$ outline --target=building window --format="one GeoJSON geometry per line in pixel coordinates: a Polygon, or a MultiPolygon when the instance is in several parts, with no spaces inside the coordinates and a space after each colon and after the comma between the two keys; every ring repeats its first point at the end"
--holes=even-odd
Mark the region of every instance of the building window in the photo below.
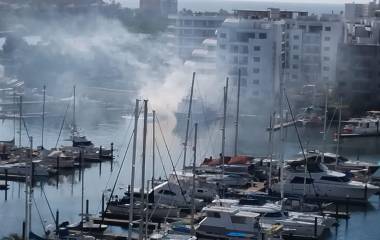
{"type": "Polygon", "coordinates": [[[255,62],[260,62],[260,57],[254,57],[253,60],[255,62]]]}
{"type": "Polygon", "coordinates": [[[299,48],[299,46],[297,45],[293,45],[293,50],[298,50],[299,48]]]}
{"type": "Polygon", "coordinates": [[[298,75],[294,74],[292,74],[292,78],[294,79],[298,79],[298,75]]]}
{"type": "Polygon", "coordinates": [[[220,38],[226,38],[227,36],[227,34],[225,33],[220,33],[220,38]]]}
{"type": "Polygon", "coordinates": [[[326,56],[324,56],[323,59],[325,61],[329,61],[330,59],[330,57],[326,56]]]}
{"type": "Polygon", "coordinates": [[[297,64],[293,64],[292,67],[294,69],[298,69],[299,67],[297,64]]]}
{"type": "Polygon", "coordinates": [[[253,68],[253,73],[257,74],[261,71],[260,70],[259,68],[253,68]]]}
{"type": "Polygon", "coordinates": [[[299,35],[294,35],[293,38],[295,40],[299,40],[300,36],[299,38],[299,35]]]}
{"type": "Polygon", "coordinates": [[[324,30],[327,31],[331,31],[331,26],[326,26],[324,30]]]}
{"type": "Polygon", "coordinates": [[[247,32],[238,32],[237,35],[237,41],[242,42],[248,42],[250,38],[251,39],[254,39],[255,37],[255,33],[247,32]]]}
{"type": "Polygon", "coordinates": [[[248,64],[248,57],[244,56],[245,57],[241,57],[239,61],[239,64],[246,65],[248,64]]]}
{"type": "Polygon", "coordinates": [[[329,78],[327,77],[323,77],[324,82],[325,81],[329,81],[329,78]]]}
{"type": "Polygon", "coordinates": [[[330,49],[330,47],[324,47],[324,51],[329,51],[330,49]]]}
{"type": "Polygon", "coordinates": [[[221,47],[219,48],[225,50],[226,49],[226,45],[224,44],[222,44],[218,47],[221,47]]]}
{"type": "Polygon", "coordinates": [[[330,41],[331,39],[331,37],[327,36],[323,39],[326,41],[330,41]]]}
{"type": "Polygon", "coordinates": [[[259,46],[254,46],[254,51],[260,51],[261,49],[261,47],[259,46]]]}
{"type": "Polygon", "coordinates": [[[248,53],[248,46],[241,46],[240,51],[240,53],[248,53]]]}
{"type": "Polygon", "coordinates": [[[238,46],[236,45],[232,45],[230,48],[230,52],[237,53],[238,53],[238,46]]]}
{"type": "Polygon", "coordinates": [[[259,33],[259,39],[266,39],[267,38],[267,34],[265,33],[259,33]]]}
{"type": "Polygon", "coordinates": [[[257,85],[261,82],[257,79],[254,79],[252,82],[252,84],[257,85]]]}
{"type": "Polygon", "coordinates": [[[299,60],[299,55],[293,55],[293,59],[295,60],[299,60]]]}
{"type": "Polygon", "coordinates": [[[329,67],[325,66],[323,67],[323,71],[329,71],[331,69],[329,67]]]}
{"type": "Polygon", "coordinates": [[[247,79],[245,78],[241,78],[241,87],[247,87],[247,79]]]}
{"type": "Polygon", "coordinates": [[[247,76],[248,74],[247,68],[243,67],[245,68],[240,68],[240,72],[242,76],[247,76]]]}

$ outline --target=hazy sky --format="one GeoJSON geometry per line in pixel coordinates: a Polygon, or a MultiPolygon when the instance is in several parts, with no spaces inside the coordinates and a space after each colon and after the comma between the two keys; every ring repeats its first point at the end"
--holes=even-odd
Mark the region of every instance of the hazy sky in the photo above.
{"type": "MultiPolygon", "coordinates": [[[[360,3],[367,3],[371,0],[355,0],[357,1],[349,0],[235,0],[237,1],[257,2],[292,2],[311,3],[332,3],[336,4],[353,3],[351,2],[360,3]]],[[[128,4],[135,4],[140,0],[119,0],[117,1],[122,2],[128,4]]],[[[184,2],[199,1],[203,1],[201,0],[178,0],[180,3],[180,1],[184,2]]],[[[213,2],[222,1],[226,1],[233,2],[234,0],[206,0],[209,1],[215,1],[213,2]]]]}

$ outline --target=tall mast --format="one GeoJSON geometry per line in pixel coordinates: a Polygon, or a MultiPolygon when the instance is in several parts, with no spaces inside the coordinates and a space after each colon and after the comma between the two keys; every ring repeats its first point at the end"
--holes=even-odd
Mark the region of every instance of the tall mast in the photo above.
{"type": "Polygon", "coordinates": [[[274,149],[273,138],[273,130],[275,124],[274,120],[275,118],[275,114],[273,111],[273,116],[271,112],[270,119],[270,124],[269,141],[270,155],[269,172],[268,176],[269,178],[268,189],[269,187],[269,192],[271,192],[272,184],[272,169],[273,153],[274,149]]]}
{"type": "Polygon", "coordinates": [[[283,121],[284,123],[283,114],[283,100],[284,92],[283,75],[280,80],[280,93],[279,102],[280,126],[280,142],[281,140],[280,147],[281,145],[280,152],[280,161],[281,165],[280,170],[280,181],[281,191],[280,189],[281,195],[281,202],[283,201],[284,197],[284,166],[285,168],[284,153],[285,142],[284,135],[284,130],[283,121]]]}
{"type": "Polygon", "coordinates": [[[142,179],[140,193],[140,202],[141,200],[140,207],[140,213],[141,217],[140,226],[139,239],[142,240],[143,238],[143,223],[145,207],[145,198],[144,194],[145,190],[145,172],[146,152],[147,132],[147,120],[148,104],[148,100],[144,100],[144,117],[143,136],[143,143],[142,162],[142,170],[141,175],[142,173],[142,179]]]}
{"type": "Polygon", "coordinates": [[[192,106],[193,94],[195,78],[196,73],[194,71],[193,73],[192,82],[191,86],[190,99],[188,111],[187,118],[186,131],[184,147],[183,167],[183,171],[185,169],[186,165],[187,147],[188,142],[189,128],[191,113],[192,106]]]}
{"type": "Polygon", "coordinates": [[[46,87],[44,84],[43,89],[43,100],[42,117],[42,125],[41,142],[41,146],[43,150],[44,148],[44,133],[45,117],[45,109],[46,93],[46,87]]]}
{"type": "Polygon", "coordinates": [[[337,140],[336,157],[335,167],[337,167],[338,163],[338,159],[340,143],[341,126],[341,119],[342,103],[342,98],[340,98],[339,107],[339,116],[338,125],[337,140]]]}
{"type": "Polygon", "coordinates": [[[34,137],[30,136],[30,165],[29,178],[28,183],[29,181],[29,189],[28,208],[28,228],[29,232],[27,234],[29,235],[31,231],[31,224],[32,208],[33,190],[33,138],[34,137]]]}
{"type": "Polygon", "coordinates": [[[22,128],[22,96],[20,96],[19,103],[19,146],[21,149],[21,144],[22,128]]]}
{"type": "Polygon", "coordinates": [[[192,176],[192,186],[191,203],[191,207],[192,205],[191,212],[191,234],[194,235],[195,235],[194,221],[195,209],[195,201],[194,197],[195,191],[195,172],[196,162],[197,144],[197,137],[198,127],[198,123],[195,123],[195,127],[194,132],[195,130],[194,137],[193,156],[192,176]]]}
{"type": "Polygon", "coordinates": [[[156,116],[156,112],[157,111],[153,110],[153,124],[152,129],[153,127],[152,138],[153,143],[152,150],[152,163],[153,167],[152,172],[152,189],[154,188],[155,172],[155,141],[156,143],[155,138],[155,129],[156,131],[155,126],[156,116]]]}
{"type": "Polygon", "coordinates": [[[74,136],[77,129],[76,128],[76,87],[74,84],[73,89],[73,122],[72,137],[73,139],[71,140],[74,140],[74,136]]]}
{"type": "Polygon", "coordinates": [[[24,233],[25,233],[24,238],[25,240],[29,240],[29,196],[30,198],[29,193],[29,174],[31,174],[27,171],[25,171],[25,216],[24,233]]]}
{"type": "Polygon", "coordinates": [[[239,67],[238,76],[237,93],[237,100],[236,113],[235,130],[234,155],[237,156],[238,152],[238,136],[239,124],[239,120],[240,102],[240,95],[241,77],[241,70],[239,67]]]}
{"type": "Polygon", "coordinates": [[[17,105],[16,100],[16,91],[14,87],[13,92],[13,140],[16,141],[16,114],[17,105]]]}
{"type": "Polygon", "coordinates": [[[131,181],[130,195],[129,216],[129,220],[128,235],[128,239],[132,239],[133,218],[134,198],[134,192],[135,172],[136,155],[137,139],[138,122],[139,114],[139,101],[140,100],[136,99],[135,108],[135,119],[134,123],[133,140],[133,151],[132,160],[131,181]]]}
{"type": "Polygon", "coordinates": [[[222,197],[224,197],[224,173],[225,155],[225,139],[226,123],[227,107],[228,89],[228,82],[229,80],[227,76],[226,81],[226,85],[224,88],[224,92],[223,113],[223,117],[222,136],[222,150],[221,154],[222,166],[222,186],[223,190],[222,193],[222,197]]]}
{"type": "Polygon", "coordinates": [[[324,120],[323,137],[323,141],[322,152],[321,161],[323,164],[324,160],[324,154],[326,150],[326,136],[327,124],[328,102],[328,85],[326,84],[325,102],[324,111],[324,120]]]}

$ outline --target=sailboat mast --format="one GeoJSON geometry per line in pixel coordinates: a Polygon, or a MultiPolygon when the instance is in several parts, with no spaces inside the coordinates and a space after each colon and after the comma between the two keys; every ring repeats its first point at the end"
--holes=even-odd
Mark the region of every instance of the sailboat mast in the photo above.
{"type": "Polygon", "coordinates": [[[33,138],[34,137],[30,136],[30,167],[28,183],[29,181],[29,189],[28,208],[28,228],[29,232],[26,233],[29,235],[31,231],[31,224],[32,208],[33,190],[33,138]]]}
{"type": "Polygon", "coordinates": [[[281,77],[280,84],[280,91],[279,106],[280,112],[279,110],[280,122],[280,140],[281,142],[280,147],[281,145],[280,152],[280,164],[281,162],[280,171],[280,181],[281,191],[280,189],[281,195],[281,203],[284,198],[284,166],[285,168],[284,153],[285,142],[284,135],[284,127],[283,108],[283,102],[284,90],[283,77],[281,77]]]}
{"type": "Polygon", "coordinates": [[[45,109],[46,93],[46,87],[44,84],[43,89],[43,98],[42,115],[42,124],[41,141],[41,146],[43,150],[44,148],[44,133],[45,117],[45,109]]]}
{"type": "Polygon", "coordinates": [[[129,214],[129,220],[128,235],[128,239],[132,239],[133,218],[134,198],[134,193],[135,173],[136,154],[137,142],[137,132],[138,128],[139,108],[139,101],[140,100],[136,99],[135,108],[135,119],[134,123],[133,140],[133,148],[131,177],[130,197],[129,214]]]}
{"type": "Polygon", "coordinates": [[[192,235],[195,235],[194,221],[195,209],[195,201],[194,197],[195,191],[195,176],[196,170],[195,172],[196,164],[197,145],[197,137],[198,127],[198,123],[195,123],[195,127],[194,132],[195,130],[194,137],[193,156],[192,176],[192,185],[191,204],[191,231],[192,235]]]}
{"type": "Polygon", "coordinates": [[[24,238],[25,240],[29,240],[29,179],[29,172],[27,171],[25,171],[25,216],[24,233],[25,233],[24,238]]]}
{"type": "Polygon", "coordinates": [[[73,89],[73,122],[72,137],[73,139],[71,140],[74,140],[74,137],[76,129],[76,87],[74,84],[73,89]]]}
{"type": "Polygon", "coordinates": [[[139,239],[142,240],[143,238],[143,226],[144,220],[143,222],[144,217],[145,205],[145,193],[144,195],[145,189],[145,173],[146,153],[147,131],[147,122],[148,104],[148,100],[144,100],[144,117],[143,136],[143,141],[142,160],[142,168],[141,177],[142,175],[140,194],[140,202],[141,200],[140,207],[140,214],[141,218],[140,225],[139,239]]]}
{"type": "Polygon", "coordinates": [[[273,111],[273,116],[271,112],[270,119],[270,124],[269,141],[270,155],[269,172],[268,176],[269,178],[268,189],[269,187],[269,192],[271,192],[272,184],[272,169],[273,153],[274,149],[273,138],[273,129],[275,124],[274,121],[275,117],[275,113],[273,111]]]}
{"type": "Polygon", "coordinates": [[[225,154],[225,141],[226,123],[227,107],[228,89],[228,82],[229,80],[227,76],[226,81],[226,85],[224,88],[224,92],[223,111],[223,117],[222,136],[222,149],[221,153],[222,167],[222,186],[223,190],[222,193],[222,197],[224,197],[224,172],[225,154]]]}
{"type": "Polygon", "coordinates": [[[340,98],[339,107],[339,118],[338,123],[337,140],[336,157],[335,167],[337,167],[338,163],[339,150],[340,144],[341,125],[341,119],[342,103],[342,98],[340,98]]]}
{"type": "Polygon", "coordinates": [[[328,102],[328,85],[326,84],[325,100],[324,113],[324,119],[323,136],[323,141],[322,152],[321,161],[323,164],[324,160],[324,154],[326,150],[326,138],[327,124],[328,102]]]}
{"type": "Polygon", "coordinates": [[[196,73],[194,71],[193,73],[192,82],[191,86],[190,99],[188,111],[187,118],[186,131],[184,147],[183,167],[183,171],[185,169],[186,165],[187,147],[188,141],[189,129],[190,121],[192,106],[193,94],[195,78],[196,73]]]}
{"type": "Polygon", "coordinates": [[[21,144],[22,128],[22,96],[20,96],[19,103],[19,146],[21,149],[21,144]]]}
{"type": "Polygon", "coordinates": [[[241,70],[239,67],[238,76],[237,93],[237,100],[236,113],[235,130],[235,134],[234,151],[234,155],[237,156],[238,152],[238,137],[239,125],[239,121],[240,103],[240,95],[241,77],[241,70]]]}
{"type": "Polygon", "coordinates": [[[16,91],[14,87],[13,92],[13,140],[16,141],[15,139],[16,137],[16,111],[17,107],[16,98],[16,91]]]}
{"type": "Polygon", "coordinates": [[[152,139],[153,143],[152,148],[152,167],[153,165],[152,174],[152,189],[154,188],[155,174],[155,146],[156,148],[155,143],[155,134],[156,128],[155,130],[156,118],[156,112],[157,111],[153,110],[153,118],[152,135],[152,139]]]}

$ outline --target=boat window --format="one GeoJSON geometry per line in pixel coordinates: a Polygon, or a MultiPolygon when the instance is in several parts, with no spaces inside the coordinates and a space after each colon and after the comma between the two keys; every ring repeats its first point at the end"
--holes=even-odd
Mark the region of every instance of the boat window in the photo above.
{"type": "Polygon", "coordinates": [[[369,122],[366,123],[366,128],[369,128],[369,122]]]}
{"type": "Polygon", "coordinates": [[[237,216],[231,216],[231,222],[235,224],[246,224],[246,219],[245,217],[237,216]]]}
{"type": "Polygon", "coordinates": [[[207,212],[207,217],[214,218],[221,218],[221,217],[220,213],[216,212],[207,212]]]}
{"type": "Polygon", "coordinates": [[[177,195],[173,192],[168,190],[160,190],[159,193],[161,194],[175,196],[177,195]]]}
{"type": "Polygon", "coordinates": [[[197,191],[198,193],[202,193],[205,192],[201,189],[198,189],[197,191]]]}
{"type": "Polygon", "coordinates": [[[323,176],[322,175],[321,180],[329,181],[338,182],[349,182],[350,180],[349,178],[344,176],[345,177],[341,177],[327,176],[323,176]]]}
{"type": "Polygon", "coordinates": [[[278,218],[282,217],[282,216],[281,212],[271,212],[273,213],[268,213],[263,216],[273,218],[278,218]]]}
{"type": "MultiPolygon", "coordinates": [[[[294,177],[291,182],[291,183],[296,184],[304,184],[304,178],[302,177],[294,177]]],[[[306,178],[306,184],[311,184],[313,183],[313,179],[309,178],[306,178]]]]}

